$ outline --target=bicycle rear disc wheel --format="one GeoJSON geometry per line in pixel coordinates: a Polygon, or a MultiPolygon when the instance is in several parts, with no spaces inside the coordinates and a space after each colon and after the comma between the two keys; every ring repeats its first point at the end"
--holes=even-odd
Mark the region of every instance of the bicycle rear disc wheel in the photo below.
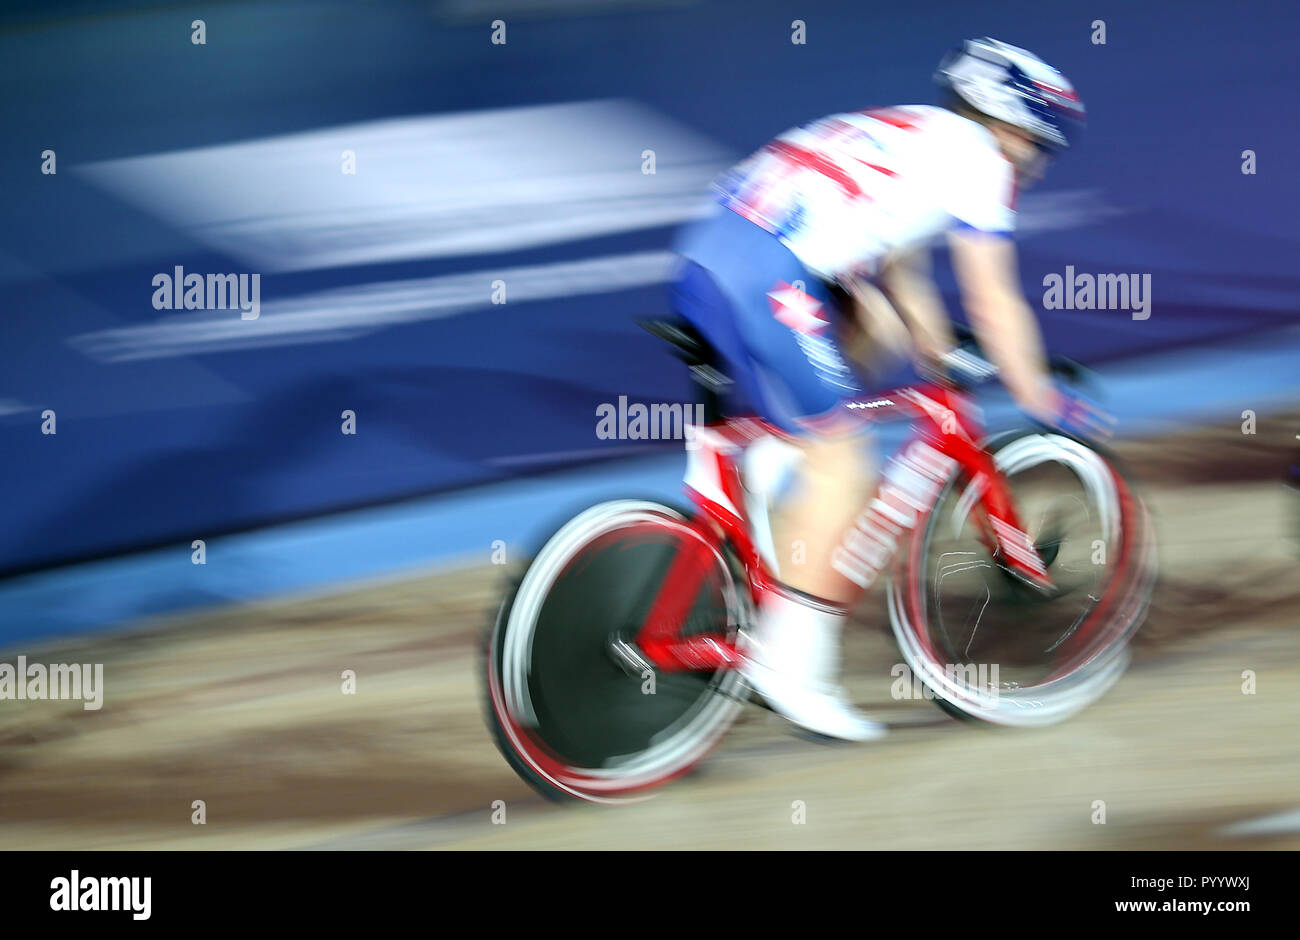
{"type": "Polygon", "coordinates": [[[703,758],[727,730],[741,707],[744,687],[738,670],[666,672],[652,669],[634,643],[672,561],[687,547],[708,559],[681,632],[715,634],[734,640],[749,612],[728,559],[682,512],[654,502],[622,499],[594,506],[567,523],[539,550],[513,595],[501,607],[488,642],[488,716],[503,754],[520,775],[545,795],[608,803],[643,798],[645,791],[683,773],[703,758]]]}

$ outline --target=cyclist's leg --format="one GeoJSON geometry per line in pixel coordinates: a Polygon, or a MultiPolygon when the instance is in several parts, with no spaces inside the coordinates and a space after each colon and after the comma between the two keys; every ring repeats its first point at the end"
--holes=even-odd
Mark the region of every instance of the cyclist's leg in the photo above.
{"type": "Polygon", "coordinates": [[[773,512],[772,530],[774,543],[787,557],[781,568],[782,582],[797,590],[842,606],[851,606],[861,592],[857,586],[836,571],[832,564],[834,552],[843,542],[872,492],[875,470],[869,443],[861,433],[849,431],[836,435],[812,434],[800,439],[802,458],[790,493],[773,512]]]}
{"type": "Polygon", "coordinates": [[[845,405],[862,393],[834,342],[835,313],[828,290],[776,239],[741,218],[724,218],[695,233],[688,250],[695,261],[673,291],[678,311],[693,322],[727,357],[727,366],[757,414],[790,435],[803,452],[791,499],[780,508],[774,532],[782,580],[788,589],[772,591],[762,601],[749,672],[750,680],[773,706],[799,724],[824,734],[860,740],[880,735],[884,728],[852,710],[832,682],[839,669],[840,636],[856,587],[833,570],[829,559],[866,499],[871,481],[870,464],[859,423],[845,405]],[[707,285],[700,277],[707,267],[707,285]]]}
{"type": "Polygon", "coordinates": [[[683,265],[672,288],[673,307],[708,338],[726,361],[728,371],[745,406],[786,433],[802,453],[790,490],[773,514],[772,534],[782,581],[791,588],[837,604],[851,604],[857,588],[834,570],[830,560],[870,493],[873,478],[870,452],[861,423],[842,408],[840,396],[851,389],[825,385],[804,350],[810,341],[794,339],[792,331],[773,316],[764,290],[756,312],[739,312],[740,303],[727,298],[710,274],[694,262],[683,265]]]}
{"type": "Polygon", "coordinates": [[[872,462],[861,422],[844,406],[864,394],[837,344],[834,330],[840,315],[830,291],[776,237],[731,211],[724,210],[685,231],[677,246],[686,259],[672,290],[674,307],[712,341],[727,362],[728,369],[748,407],[787,434],[803,453],[789,496],[777,509],[772,530],[783,581],[792,588],[839,605],[853,602],[857,587],[833,570],[830,559],[866,501],[873,483],[872,462]]]}
{"type": "Polygon", "coordinates": [[[744,368],[760,415],[789,435],[803,453],[793,486],[774,515],[773,533],[784,584],[840,606],[852,603],[859,590],[831,567],[831,557],[867,501],[873,482],[871,453],[862,422],[846,405],[865,394],[838,344],[835,331],[842,316],[827,286],[807,269],[778,240],[742,219],[743,235],[732,232],[747,263],[743,266],[724,265],[722,276],[733,298],[735,330],[743,347],[744,368]]]}

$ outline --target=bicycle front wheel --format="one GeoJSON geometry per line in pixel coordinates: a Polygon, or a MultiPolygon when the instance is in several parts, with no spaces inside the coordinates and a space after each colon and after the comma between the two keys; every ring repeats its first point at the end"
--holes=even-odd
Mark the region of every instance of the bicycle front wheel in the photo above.
{"type": "Polygon", "coordinates": [[[1064,720],[1096,701],[1117,681],[1128,665],[1128,642],[1143,620],[1155,579],[1154,547],[1146,511],[1113,461],[1097,450],[1062,434],[1027,432],[1005,436],[989,444],[997,468],[1006,480],[1027,530],[1057,587],[1051,594],[1042,595],[1010,574],[990,555],[979,498],[980,483],[959,475],[949,483],[910,546],[903,577],[890,584],[890,609],[894,634],[910,670],[932,691],[938,705],[953,713],[1004,725],[1044,725],[1064,720]]]}

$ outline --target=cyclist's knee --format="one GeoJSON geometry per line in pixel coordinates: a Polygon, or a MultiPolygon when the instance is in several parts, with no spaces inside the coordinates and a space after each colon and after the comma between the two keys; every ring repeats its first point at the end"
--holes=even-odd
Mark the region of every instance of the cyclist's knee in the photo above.
{"type": "Polygon", "coordinates": [[[874,468],[869,436],[859,429],[848,432],[806,435],[798,442],[804,458],[804,467],[807,478],[811,481],[846,491],[864,487],[870,484],[874,468]]]}

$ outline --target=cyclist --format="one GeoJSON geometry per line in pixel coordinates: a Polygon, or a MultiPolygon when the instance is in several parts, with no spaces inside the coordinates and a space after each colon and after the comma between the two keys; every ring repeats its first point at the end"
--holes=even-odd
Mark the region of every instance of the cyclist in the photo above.
{"type": "Polygon", "coordinates": [[[855,321],[878,345],[908,349],[920,366],[932,366],[953,345],[947,313],[928,271],[929,242],[945,231],[963,302],[978,340],[1021,409],[1048,424],[1058,424],[1065,401],[1049,381],[1039,326],[1020,289],[1013,241],[1016,193],[1039,178],[1049,157],[1068,146],[1085,110],[1068,80],[1024,49],[986,38],[966,42],[941,62],[935,78],[944,92],[940,106],[903,106],[832,115],[784,133],[719,178],[717,212],[681,231],[676,246],[681,261],[671,290],[675,309],[719,350],[740,393],[756,413],[788,434],[803,452],[795,487],[772,523],[776,546],[803,544],[804,564],[782,565],[781,586],[762,598],[745,672],[749,681],[777,712],[810,731],[841,739],[866,740],[886,730],[852,707],[838,685],[841,632],[858,587],[836,570],[833,556],[873,488],[875,471],[865,449],[861,424],[845,405],[864,394],[837,333],[855,321]]]}

